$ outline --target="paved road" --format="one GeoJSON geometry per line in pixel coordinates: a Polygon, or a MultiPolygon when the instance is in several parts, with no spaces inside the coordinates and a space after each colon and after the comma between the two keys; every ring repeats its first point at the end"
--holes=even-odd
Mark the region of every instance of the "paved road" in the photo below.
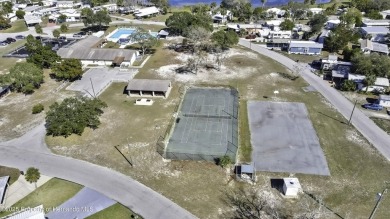
{"type": "MultiPolygon", "coordinates": [[[[355,109],[355,111],[351,122],[362,135],[388,160],[390,160],[390,136],[386,132],[381,129],[359,109],[355,109]]],[[[329,84],[321,78],[312,73],[310,67],[306,64],[300,64],[301,76],[312,86],[318,91],[347,119],[349,119],[353,106],[353,104],[335,89],[329,86],[329,84]]],[[[284,65],[290,69],[294,69],[297,63],[289,58],[273,51],[267,49],[257,44],[252,43],[251,46],[248,40],[240,39],[239,44],[268,57],[284,65]]]]}
{"type": "Polygon", "coordinates": [[[7,142],[0,142],[0,165],[12,167],[24,170],[32,166],[38,168],[42,174],[67,180],[80,184],[97,191],[114,200],[128,207],[138,214],[146,218],[196,218],[195,216],[163,196],[149,188],[129,177],[110,169],[83,161],[67,157],[51,154],[44,141],[45,133],[44,123],[31,130],[21,137],[7,142]]]}

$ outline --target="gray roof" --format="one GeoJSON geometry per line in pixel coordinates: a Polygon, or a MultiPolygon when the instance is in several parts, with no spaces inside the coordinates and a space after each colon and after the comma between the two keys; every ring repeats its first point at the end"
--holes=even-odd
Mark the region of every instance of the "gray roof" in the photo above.
{"type": "Polygon", "coordinates": [[[339,78],[348,78],[348,74],[350,73],[350,66],[339,65],[338,64],[334,70],[332,70],[332,77],[339,78]]]}
{"type": "Polygon", "coordinates": [[[388,45],[374,42],[372,42],[372,51],[384,53],[388,54],[389,52],[389,50],[388,45]]]}
{"type": "Polygon", "coordinates": [[[3,196],[5,195],[6,187],[9,180],[9,176],[2,176],[4,177],[0,177],[0,204],[3,204],[3,196]]]}
{"type": "Polygon", "coordinates": [[[43,7],[41,6],[35,5],[33,6],[29,6],[23,9],[23,11],[28,12],[30,12],[41,9],[43,7]]]}
{"type": "Polygon", "coordinates": [[[323,44],[318,43],[311,41],[291,41],[290,45],[290,49],[292,47],[296,47],[313,48],[321,48],[321,49],[323,48],[323,44]]]}
{"type": "Polygon", "coordinates": [[[101,40],[101,38],[94,36],[90,36],[78,42],[67,48],[60,48],[57,52],[58,55],[65,59],[72,58],[83,60],[109,61],[113,61],[117,57],[124,57],[124,61],[130,61],[136,52],[135,50],[123,49],[112,49],[98,48],[99,43],[101,40]]]}
{"type": "Polygon", "coordinates": [[[26,14],[24,17],[25,22],[27,25],[32,24],[37,24],[42,22],[42,21],[40,17],[34,16],[30,14],[26,14]]]}
{"type": "Polygon", "coordinates": [[[390,101],[390,95],[380,95],[379,98],[381,100],[390,101]]]}
{"type": "Polygon", "coordinates": [[[389,29],[387,27],[383,26],[375,26],[371,27],[361,27],[361,28],[365,33],[370,34],[385,34],[389,33],[389,29]]]}
{"type": "Polygon", "coordinates": [[[382,26],[386,26],[390,25],[390,20],[385,19],[379,20],[374,20],[366,19],[365,21],[364,19],[362,23],[366,25],[371,25],[382,26]]]}
{"type": "Polygon", "coordinates": [[[127,86],[126,90],[154,91],[163,92],[167,92],[170,86],[170,81],[168,80],[158,80],[140,79],[134,79],[130,80],[127,86]]]}
{"type": "Polygon", "coordinates": [[[158,35],[168,36],[169,34],[170,33],[164,30],[160,30],[158,33],[158,35]]]}
{"type": "Polygon", "coordinates": [[[5,90],[9,89],[10,86],[8,85],[2,85],[4,86],[0,86],[0,93],[4,92],[5,90]]]}
{"type": "Polygon", "coordinates": [[[252,173],[253,175],[254,171],[254,166],[252,165],[241,165],[241,173],[252,173]]]}

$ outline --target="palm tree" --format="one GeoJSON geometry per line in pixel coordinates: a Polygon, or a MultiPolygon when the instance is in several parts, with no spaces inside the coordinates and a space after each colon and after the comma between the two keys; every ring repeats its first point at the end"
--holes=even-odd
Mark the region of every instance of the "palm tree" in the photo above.
{"type": "Polygon", "coordinates": [[[265,5],[267,1],[267,0],[260,0],[262,4],[263,9],[265,5]]]}
{"type": "Polygon", "coordinates": [[[30,182],[31,183],[35,183],[35,189],[36,187],[37,189],[37,185],[36,183],[39,179],[40,177],[40,173],[38,169],[33,167],[31,167],[27,169],[25,176],[26,181],[30,182]]]}

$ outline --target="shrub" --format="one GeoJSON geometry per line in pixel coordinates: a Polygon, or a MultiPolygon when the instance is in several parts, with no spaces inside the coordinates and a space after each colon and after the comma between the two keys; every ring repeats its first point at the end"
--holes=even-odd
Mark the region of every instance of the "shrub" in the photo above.
{"type": "Polygon", "coordinates": [[[349,80],[345,80],[342,84],[341,89],[343,91],[355,91],[356,89],[356,85],[353,81],[349,80]]]}
{"type": "Polygon", "coordinates": [[[44,110],[44,106],[41,104],[37,104],[33,106],[32,110],[32,114],[37,114],[43,111],[44,110]]]}
{"type": "Polygon", "coordinates": [[[218,159],[217,164],[223,168],[227,167],[228,165],[232,163],[232,160],[230,156],[226,155],[218,159]]]}

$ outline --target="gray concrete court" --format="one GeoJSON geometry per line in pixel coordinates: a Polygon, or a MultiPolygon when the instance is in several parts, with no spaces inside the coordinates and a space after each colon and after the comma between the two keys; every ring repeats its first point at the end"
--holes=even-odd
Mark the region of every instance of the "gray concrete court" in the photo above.
{"type": "Polygon", "coordinates": [[[315,130],[308,116],[308,111],[303,103],[279,102],[248,101],[248,112],[251,135],[251,141],[253,149],[252,156],[257,171],[281,172],[310,174],[321,175],[330,175],[326,159],[322,150],[315,130]]]}
{"type": "Polygon", "coordinates": [[[91,79],[93,84],[93,85],[96,96],[100,95],[112,82],[127,82],[132,79],[138,70],[132,69],[125,71],[121,71],[117,68],[101,67],[103,68],[92,68],[85,72],[80,80],[74,81],[71,85],[66,88],[68,90],[77,91],[81,92],[84,96],[89,96],[94,95],[91,83],[91,79]]]}
{"type": "Polygon", "coordinates": [[[211,160],[215,158],[220,157],[226,154],[234,158],[236,154],[238,142],[237,141],[237,130],[238,94],[229,89],[197,88],[192,88],[187,91],[183,100],[174,131],[169,141],[166,152],[167,158],[172,159],[211,160]]]}
{"type": "Polygon", "coordinates": [[[52,211],[46,214],[46,219],[73,219],[75,218],[80,219],[85,218],[109,207],[116,203],[116,201],[112,200],[98,192],[94,190],[85,187],[81,190],[74,196],[56,208],[52,211]]]}

